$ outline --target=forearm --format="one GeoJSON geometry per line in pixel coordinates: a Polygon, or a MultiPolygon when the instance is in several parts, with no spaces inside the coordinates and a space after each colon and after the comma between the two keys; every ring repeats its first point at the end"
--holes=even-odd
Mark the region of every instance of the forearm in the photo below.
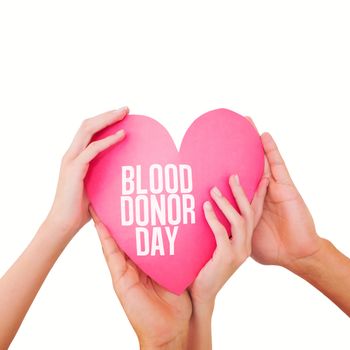
{"type": "Polygon", "coordinates": [[[56,229],[53,223],[47,219],[41,226],[34,238],[22,254],[12,266],[0,280],[0,349],[7,349],[18,330],[28,310],[46,277],[57,259],[69,241],[71,236],[56,229]]]}
{"type": "Polygon", "coordinates": [[[188,329],[186,329],[183,333],[179,334],[176,338],[172,339],[171,340],[164,343],[159,343],[158,341],[147,339],[143,339],[139,337],[139,340],[140,350],[183,350],[187,349],[187,345],[188,329]]]}
{"type": "Polygon", "coordinates": [[[190,324],[187,350],[212,350],[212,345],[211,322],[214,306],[214,302],[207,305],[197,305],[193,302],[193,309],[190,324]]]}
{"type": "Polygon", "coordinates": [[[307,281],[319,290],[338,306],[343,311],[350,317],[350,259],[336,249],[332,243],[327,240],[323,239],[320,250],[312,256],[298,261],[289,269],[307,281]]]}
{"type": "Polygon", "coordinates": [[[140,350],[179,350],[186,349],[186,339],[184,338],[180,338],[166,344],[158,345],[151,345],[140,343],[140,350]]]}

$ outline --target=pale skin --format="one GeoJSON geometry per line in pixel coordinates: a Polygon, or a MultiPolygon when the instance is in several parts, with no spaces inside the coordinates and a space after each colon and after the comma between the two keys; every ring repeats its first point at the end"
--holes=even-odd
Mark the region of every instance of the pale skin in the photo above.
{"type": "MultiPolygon", "coordinates": [[[[260,197],[266,197],[260,213],[260,199],[257,210],[253,210],[255,214],[254,225],[255,229],[252,238],[251,255],[258,263],[279,265],[286,268],[312,284],[324,294],[350,317],[350,259],[337,250],[331,242],[322,238],[317,234],[311,214],[291,179],[286,166],[276,144],[270,134],[264,133],[261,138],[265,153],[265,165],[264,178],[268,179],[268,188],[265,196],[266,188],[261,183],[257,193],[262,192],[260,197]]],[[[192,297],[193,310],[190,325],[189,349],[211,349],[211,320],[216,293],[226,281],[225,273],[217,274],[221,267],[224,271],[223,262],[210,272],[207,268],[215,259],[215,255],[220,248],[219,243],[213,258],[201,272],[190,290],[192,297]],[[203,278],[207,285],[199,291],[194,287],[203,278]],[[211,285],[217,286],[216,281],[220,287],[211,289],[211,285]]],[[[227,275],[235,271],[234,266],[240,266],[232,262],[231,269],[226,270],[227,275]]],[[[238,203],[237,193],[233,189],[233,193],[238,203]]],[[[251,210],[255,206],[253,200],[251,210]]],[[[241,250],[246,252],[248,248],[241,250]]],[[[227,253],[223,257],[231,255],[227,253]]],[[[253,125],[252,119],[248,118],[253,125]]],[[[245,208],[249,208],[248,203],[245,208]]]]}
{"type": "MultiPolygon", "coordinates": [[[[12,341],[43,282],[61,253],[80,228],[90,219],[89,204],[85,193],[83,180],[87,172],[90,161],[100,152],[123,140],[126,133],[122,130],[102,140],[90,143],[93,134],[109,125],[117,122],[124,118],[128,112],[127,107],[116,111],[112,111],[84,121],[69,148],[62,159],[56,194],[51,210],[30,244],[13,265],[0,280],[0,349],[7,349],[12,341]]],[[[138,336],[141,348],[160,348],[177,349],[186,347],[192,306],[188,291],[178,297],[166,291],[140,272],[130,260],[126,259],[118,264],[112,266],[111,272],[115,273],[126,267],[126,283],[118,284],[117,293],[128,316],[138,336]],[[141,280],[138,284],[142,288],[130,288],[137,278],[141,280]]],[[[101,233],[100,237],[102,242],[106,246],[104,250],[115,258],[114,253],[109,250],[113,241],[101,233]]],[[[120,253],[119,259],[124,254],[120,253]]],[[[100,228],[101,224],[95,225],[100,228]]]]}
{"type": "Polygon", "coordinates": [[[234,175],[230,178],[229,183],[240,210],[239,214],[225,198],[212,189],[210,194],[216,205],[224,214],[231,224],[231,239],[218,220],[209,202],[204,203],[203,210],[217,242],[217,247],[212,258],[202,270],[187,292],[178,297],[166,291],[147,277],[121,252],[91,208],[85,194],[83,181],[90,162],[98,153],[123,140],[126,133],[122,130],[102,140],[90,143],[92,135],[107,126],[124,118],[129,110],[125,107],[84,121],[62,160],[56,195],[51,210],[28,247],[0,280],[0,350],[7,349],[21,324],[25,315],[47,275],[61,253],[76,233],[90,218],[92,212],[111,274],[114,288],[139,339],[141,349],[211,349],[211,319],[216,295],[226,281],[250,254],[260,263],[280,265],[297,274],[315,286],[350,316],[350,260],[336,249],[331,243],[317,235],[311,215],[291,179],[275,143],[269,133],[261,136],[266,156],[265,174],[253,201],[250,205],[234,175]]]}
{"type": "Polygon", "coordinates": [[[219,221],[209,200],[203,204],[203,208],[206,219],[214,234],[217,246],[212,258],[201,271],[189,290],[178,296],[168,292],[143,273],[120,249],[105,227],[95,213],[92,207],[90,209],[101,243],[104,255],[111,274],[114,289],[139,339],[141,349],[211,349],[211,315],[213,310],[215,298],[218,292],[229,278],[246,259],[251,254],[251,242],[253,230],[261,215],[268,182],[266,176],[262,180],[251,205],[247,199],[243,189],[239,183],[238,176],[231,176],[229,182],[233,194],[241,211],[241,216],[215,186],[210,193],[212,198],[231,224],[231,232],[232,238],[230,238],[225,228],[219,221]]]}
{"type": "Polygon", "coordinates": [[[313,285],[331,300],[350,317],[350,259],[337,250],[331,242],[318,236],[311,214],[294,184],[275,142],[270,134],[264,133],[261,137],[266,157],[266,168],[270,181],[264,205],[262,216],[254,232],[252,243],[252,256],[258,263],[279,265],[293,272],[313,285]]]}
{"type": "Polygon", "coordinates": [[[94,212],[91,206],[90,210],[101,242],[104,255],[111,274],[114,289],[126,314],[138,337],[141,349],[184,349],[187,341],[189,320],[191,315],[192,309],[191,301],[187,291],[178,296],[164,289],[142,272],[120,249],[105,227],[94,212]]]}
{"type": "Polygon", "coordinates": [[[54,201],[49,213],[31,242],[21,255],[0,280],[0,350],[7,349],[14,337],[35,297],[46,277],[61,253],[76,233],[90,218],[88,208],[89,204],[85,194],[83,180],[88,169],[89,163],[98,153],[122,140],[126,134],[122,130],[102,140],[90,143],[92,135],[103,128],[124,118],[128,112],[128,108],[124,107],[119,110],[105,113],[93,118],[88,119],[83,122],[72,143],[62,159],[58,184],[54,201]]]}
{"type": "Polygon", "coordinates": [[[210,192],[211,197],[221,211],[227,219],[231,227],[230,237],[224,226],[218,219],[215,213],[214,209],[209,201],[205,202],[203,206],[206,219],[215,237],[217,246],[215,250],[212,258],[203,268],[189,289],[191,297],[193,310],[190,322],[190,328],[188,344],[188,349],[199,350],[212,349],[211,330],[211,319],[217,294],[226,282],[238,268],[251,254],[251,244],[253,232],[262,214],[264,200],[269,182],[269,178],[265,175],[261,180],[251,204],[248,200],[243,189],[240,184],[238,175],[232,175],[229,179],[230,188],[238,206],[240,213],[234,208],[228,200],[222,194],[218,188],[214,187],[210,192]]]}

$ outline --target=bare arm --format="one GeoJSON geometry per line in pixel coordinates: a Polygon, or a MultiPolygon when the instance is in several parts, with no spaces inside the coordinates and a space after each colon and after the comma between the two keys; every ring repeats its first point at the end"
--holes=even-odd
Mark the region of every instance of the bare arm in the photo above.
{"type": "Polygon", "coordinates": [[[188,349],[208,349],[208,350],[212,349],[212,330],[211,332],[212,317],[214,309],[214,300],[212,303],[201,305],[194,303],[190,324],[188,340],[188,349]]]}
{"type": "Polygon", "coordinates": [[[252,255],[254,259],[263,264],[272,264],[284,267],[303,278],[317,288],[350,317],[350,260],[334,247],[332,243],[320,237],[317,232],[311,214],[292,180],[285,163],[271,135],[265,133],[261,137],[265,151],[268,168],[270,175],[270,182],[264,205],[262,217],[254,232],[252,244],[252,255]]]}
{"type": "Polygon", "coordinates": [[[261,216],[263,207],[263,203],[265,196],[269,180],[265,175],[261,181],[252,203],[249,203],[242,186],[240,185],[238,176],[231,176],[229,182],[232,193],[240,210],[240,214],[223,195],[215,189],[210,190],[210,195],[215,203],[225,216],[231,225],[231,239],[224,226],[220,223],[210,202],[204,203],[204,211],[206,219],[214,234],[217,246],[212,258],[202,269],[194,282],[189,289],[192,301],[192,306],[193,310],[190,322],[188,349],[195,350],[212,350],[211,322],[216,296],[220,290],[229,278],[239,267],[251,253],[251,243],[253,231],[261,216]]]}
{"type": "Polygon", "coordinates": [[[43,223],[32,241],[22,254],[13,265],[0,280],[0,349],[7,349],[18,330],[27,312],[46,277],[61,253],[70,240],[71,236],[67,232],[61,231],[53,226],[54,225],[48,220],[43,223]]]}
{"type": "Polygon", "coordinates": [[[308,258],[300,259],[293,265],[289,267],[290,270],[307,281],[320,291],[337,305],[342,310],[350,317],[350,259],[343,254],[328,240],[322,239],[321,247],[317,252],[308,258]]]}
{"type": "Polygon", "coordinates": [[[113,287],[118,298],[139,340],[140,349],[144,350],[149,349],[155,350],[186,349],[189,324],[192,308],[191,302],[187,290],[178,296],[168,291],[159,285],[138,268],[119,247],[91,206],[90,210],[101,242],[103,252],[111,275],[113,287]]]}
{"type": "Polygon", "coordinates": [[[108,112],[84,122],[75,137],[71,145],[62,160],[58,185],[54,202],[48,216],[29,245],[13,265],[0,280],[0,350],[7,349],[15,336],[25,316],[47,275],[63,250],[76,233],[90,218],[88,208],[89,204],[85,195],[83,181],[87,171],[89,163],[98,153],[122,140],[125,132],[120,132],[93,143],[89,144],[93,134],[108,125],[121,120],[129,111],[125,108],[117,111],[108,112]]]}

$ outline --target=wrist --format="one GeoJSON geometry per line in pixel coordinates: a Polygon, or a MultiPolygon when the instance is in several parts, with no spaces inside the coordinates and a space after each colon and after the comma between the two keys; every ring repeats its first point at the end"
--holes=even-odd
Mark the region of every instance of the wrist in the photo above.
{"type": "Polygon", "coordinates": [[[175,350],[186,349],[187,339],[187,332],[183,332],[185,333],[180,334],[176,337],[168,341],[161,342],[157,341],[152,341],[145,339],[141,339],[139,338],[140,349],[143,350],[175,350]]]}
{"type": "Polygon", "coordinates": [[[56,238],[60,240],[69,241],[73,238],[77,231],[73,228],[66,225],[59,220],[54,214],[50,213],[47,216],[41,226],[44,230],[45,232],[49,232],[49,233],[52,238],[56,238]]]}
{"type": "Polygon", "coordinates": [[[202,302],[197,302],[192,298],[192,315],[190,321],[190,329],[189,333],[187,349],[190,350],[206,350],[212,349],[212,345],[211,324],[214,307],[215,299],[204,303],[202,302]]]}
{"type": "Polygon", "coordinates": [[[287,269],[299,276],[305,279],[307,279],[311,276],[316,274],[323,269],[323,266],[326,260],[327,254],[332,245],[332,243],[326,239],[320,238],[319,242],[319,246],[317,250],[312,254],[306,257],[295,259],[290,265],[286,266],[287,269]]]}
{"type": "Polygon", "coordinates": [[[202,320],[207,319],[211,320],[215,304],[215,299],[212,299],[204,302],[202,301],[197,301],[194,299],[192,299],[192,318],[196,317],[197,318],[204,319],[202,320]]]}
{"type": "Polygon", "coordinates": [[[44,221],[43,225],[48,228],[49,228],[52,233],[53,234],[58,236],[67,238],[71,239],[77,232],[78,230],[72,225],[68,224],[52,211],[51,210],[44,221]]]}
{"type": "Polygon", "coordinates": [[[322,239],[321,247],[316,253],[307,258],[301,259],[290,270],[308,282],[321,292],[337,305],[340,309],[350,316],[350,305],[348,296],[350,288],[349,267],[350,269],[350,259],[343,254],[329,241],[325,239],[322,239]]]}

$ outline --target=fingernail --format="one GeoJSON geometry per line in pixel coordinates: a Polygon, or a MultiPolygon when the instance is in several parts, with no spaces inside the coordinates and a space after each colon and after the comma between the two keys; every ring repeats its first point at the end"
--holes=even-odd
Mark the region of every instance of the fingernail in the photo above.
{"type": "Polygon", "coordinates": [[[124,106],[120,108],[116,110],[115,109],[115,113],[123,112],[124,111],[128,110],[128,106],[124,106]]]}
{"type": "Polygon", "coordinates": [[[212,190],[213,194],[217,196],[217,197],[221,197],[222,195],[220,191],[217,187],[213,187],[212,190]]]}
{"type": "Polygon", "coordinates": [[[239,186],[240,184],[239,177],[236,173],[236,175],[231,175],[229,179],[229,183],[232,185],[230,186],[234,185],[239,186]]]}
{"type": "Polygon", "coordinates": [[[115,133],[116,138],[117,137],[121,137],[125,134],[125,130],[123,129],[120,130],[115,133]]]}
{"type": "Polygon", "coordinates": [[[208,201],[204,202],[204,206],[203,204],[204,209],[208,210],[212,210],[212,206],[210,202],[208,201]]]}

